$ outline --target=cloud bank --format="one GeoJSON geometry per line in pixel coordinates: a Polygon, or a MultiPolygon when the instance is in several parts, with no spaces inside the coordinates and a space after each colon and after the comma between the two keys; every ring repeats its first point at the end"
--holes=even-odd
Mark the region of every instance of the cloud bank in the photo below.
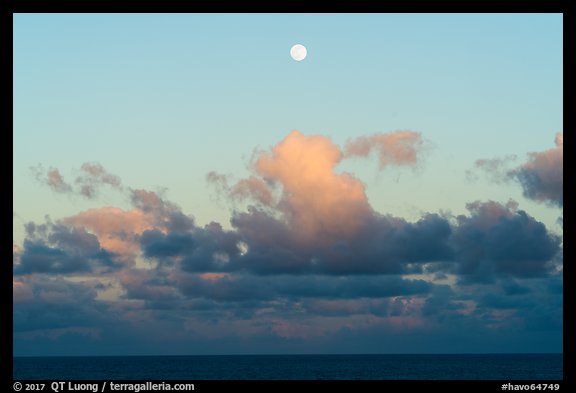
{"type": "MultiPolygon", "coordinates": [[[[322,135],[307,136],[295,130],[278,144],[255,155],[246,178],[233,181],[230,176],[211,172],[206,180],[232,201],[245,204],[233,212],[230,230],[215,222],[199,227],[191,216],[156,192],[124,187],[119,178],[93,162],[82,166],[83,177],[72,188],[54,168],[39,177],[54,190],[93,199],[103,184],[125,193],[132,206],[93,208],[58,220],[27,224],[24,243],[13,247],[14,336],[16,353],[31,354],[40,347],[48,354],[56,347],[49,341],[73,344],[91,353],[115,353],[117,343],[155,353],[160,345],[173,353],[204,353],[261,351],[382,352],[400,349],[389,337],[405,342],[403,351],[437,352],[436,339],[443,337],[446,351],[480,348],[496,351],[519,350],[527,345],[534,351],[561,349],[562,293],[562,240],[514,202],[471,201],[465,215],[425,213],[415,222],[374,210],[368,202],[365,184],[350,173],[336,171],[340,162],[376,152],[380,171],[394,165],[411,166],[419,164],[422,141],[419,133],[407,131],[351,139],[343,149],[322,135]],[[474,341],[478,335],[485,337],[482,345],[474,341]],[[417,337],[428,337],[426,344],[417,337]]],[[[558,148],[532,155],[518,170],[536,172],[548,189],[555,175],[558,148]]],[[[530,198],[559,198],[549,190],[544,194],[528,193],[530,198]]]]}

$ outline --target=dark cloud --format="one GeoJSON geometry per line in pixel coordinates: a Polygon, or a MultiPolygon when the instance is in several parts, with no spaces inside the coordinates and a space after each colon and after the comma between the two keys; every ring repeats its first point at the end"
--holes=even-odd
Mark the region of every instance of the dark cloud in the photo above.
{"type": "Polygon", "coordinates": [[[21,257],[20,265],[14,269],[14,274],[24,274],[33,272],[54,274],[69,273],[79,273],[91,271],[90,260],[81,256],[70,255],[61,249],[49,247],[41,243],[36,243],[25,239],[24,244],[24,251],[21,257]]]}
{"type": "Polygon", "coordinates": [[[97,237],[83,228],[71,227],[58,223],[49,222],[47,224],[37,225],[30,223],[26,226],[28,237],[24,242],[23,250],[19,254],[18,264],[14,265],[14,274],[18,275],[34,273],[59,274],[83,273],[109,270],[119,265],[114,259],[114,255],[101,247],[97,237]]]}
{"type": "Polygon", "coordinates": [[[190,272],[217,272],[238,270],[233,261],[241,255],[240,238],[236,232],[224,230],[220,224],[212,222],[203,228],[195,228],[192,232],[192,239],[194,239],[196,245],[190,252],[182,254],[182,259],[181,266],[183,271],[190,272]]]}
{"type": "Polygon", "coordinates": [[[353,237],[342,239],[331,244],[304,247],[298,244],[286,223],[255,207],[247,213],[237,214],[232,221],[240,239],[248,245],[248,252],[241,256],[236,252],[232,253],[227,269],[247,269],[260,274],[294,273],[361,274],[401,274],[422,272],[423,264],[438,262],[441,269],[448,269],[474,280],[491,279],[495,275],[504,275],[528,277],[545,275],[554,267],[550,262],[559,251],[560,238],[548,231],[545,226],[512,203],[504,205],[494,202],[475,202],[468,205],[470,216],[457,216],[457,225],[450,224],[449,219],[435,214],[429,214],[413,224],[399,218],[375,215],[366,230],[353,237]]]}
{"type": "Polygon", "coordinates": [[[71,282],[58,277],[50,278],[37,276],[16,280],[14,287],[30,295],[25,298],[18,297],[17,305],[14,309],[14,332],[32,331],[44,329],[48,330],[87,327],[102,328],[101,323],[111,317],[107,315],[107,305],[96,300],[97,292],[93,284],[71,282]]]}
{"type": "Polygon", "coordinates": [[[466,308],[464,304],[457,301],[459,300],[454,291],[449,285],[436,285],[434,288],[430,296],[426,300],[422,308],[422,312],[424,316],[436,316],[440,314],[442,318],[445,318],[447,314],[454,315],[454,311],[460,311],[466,308]]]}
{"type": "Polygon", "coordinates": [[[235,215],[231,222],[241,237],[249,246],[249,251],[235,262],[242,267],[261,274],[284,273],[304,273],[308,272],[334,274],[386,274],[413,273],[422,270],[417,264],[431,261],[451,259],[453,253],[449,246],[449,239],[452,229],[446,219],[434,214],[427,215],[415,223],[411,223],[399,218],[374,214],[366,224],[364,230],[350,237],[343,237],[327,244],[301,246],[288,224],[264,211],[253,207],[249,212],[235,215]]]}
{"type": "Polygon", "coordinates": [[[142,233],[140,240],[144,256],[151,258],[157,258],[170,257],[180,255],[191,254],[194,250],[194,241],[190,234],[186,234],[174,232],[169,233],[166,235],[158,230],[149,230],[142,233]]]}
{"type": "Polygon", "coordinates": [[[258,274],[306,274],[310,273],[345,274],[415,273],[421,271],[421,263],[439,260],[451,260],[454,254],[449,244],[452,230],[447,220],[437,215],[430,214],[415,223],[409,223],[401,219],[383,216],[375,217],[370,229],[349,239],[343,239],[327,245],[302,246],[290,231],[286,223],[259,209],[253,208],[247,213],[237,214],[232,220],[235,230],[223,230],[219,224],[213,223],[202,228],[192,227],[186,232],[173,231],[165,233],[159,230],[147,230],[140,236],[140,243],[144,255],[149,258],[181,257],[182,269],[189,272],[223,272],[248,271],[258,274]]]}
{"type": "Polygon", "coordinates": [[[182,292],[189,297],[203,297],[214,300],[225,301],[268,300],[282,298],[293,299],[310,298],[345,299],[370,298],[386,298],[396,296],[423,295],[429,292],[434,285],[423,280],[403,279],[397,276],[353,276],[349,277],[280,275],[263,279],[258,276],[242,274],[231,275],[227,274],[202,275],[180,274],[177,279],[177,284],[182,292]]]}
{"type": "MultiPolygon", "coordinates": [[[[119,277],[120,284],[125,291],[123,297],[130,299],[140,299],[154,302],[173,301],[181,297],[178,289],[174,286],[174,282],[166,274],[159,270],[145,269],[130,269],[132,270],[120,272],[119,277]]],[[[167,308],[174,308],[173,303],[167,308]]]]}
{"type": "Polygon", "coordinates": [[[543,276],[551,272],[554,267],[551,261],[560,250],[560,238],[548,231],[543,223],[537,221],[524,211],[517,209],[517,204],[511,201],[506,206],[495,202],[475,202],[467,205],[470,216],[458,216],[458,225],[455,229],[453,239],[456,256],[456,273],[460,275],[462,280],[476,282],[481,281],[492,282],[496,276],[531,277],[543,276]]]}

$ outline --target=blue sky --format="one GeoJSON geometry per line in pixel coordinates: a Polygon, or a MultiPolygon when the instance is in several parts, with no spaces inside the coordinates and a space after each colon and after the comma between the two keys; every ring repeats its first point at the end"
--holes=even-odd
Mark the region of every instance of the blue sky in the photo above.
{"type": "MultiPolygon", "coordinates": [[[[33,252],[24,245],[25,239],[42,242],[23,229],[26,222],[44,223],[48,214],[54,223],[87,210],[114,206],[127,211],[134,207],[134,189],[152,190],[185,214],[193,216],[198,229],[214,220],[233,233],[242,232],[229,221],[234,214],[245,210],[251,201],[232,202],[205,177],[210,172],[226,175],[230,184],[254,174],[249,164],[296,130],[307,136],[320,135],[343,149],[347,142],[368,135],[406,131],[419,132],[424,143],[412,168],[389,166],[380,172],[375,153],[368,159],[353,158],[338,162],[334,173],[350,172],[363,183],[369,205],[378,214],[396,216],[411,224],[432,213],[467,215],[466,203],[494,201],[504,205],[511,199],[536,222],[544,223],[547,235],[561,237],[562,201],[530,196],[518,172],[531,167],[529,153],[553,150],[556,133],[563,133],[563,23],[561,14],[78,14],[14,14],[13,161],[13,235],[17,258],[33,252]],[[103,187],[95,198],[53,191],[41,178],[53,167],[72,186],[85,162],[97,163],[122,180],[123,190],[103,187]],[[496,183],[475,164],[476,160],[501,158],[516,154],[516,159],[496,183]],[[299,42],[308,48],[308,57],[300,63],[289,57],[290,47],[299,42]]],[[[48,275],[46,280],[82,281],[88,279],[85,272],[48,275]]],[[[331,338],[330,322],[309,320],[310,333],[324,329],[331,338]]],[[[527,287],[544,287],[557,276],[528,280],[527,287]]],[[[550,333],[549,348],[558,351],[562,331],[550,333]]],[[[120,285],[107,296],[116,308],[125,300],[112,302],[126,290],[120,285]]],[[[108,250],[98,229],[86,227],[88,233],[96,234],[101,248],[108,250]]],[[[139,254],[133,267],[142,268],[139,254]]],[[[135,242],[144,247],[140,232],[135,242]]],[[[44,239],[44,246],[58,247],[44,239]]],[[[41,330],[28,326],[26,332],[41,330]]],[[[98,280],[91,270],[90,280],[98,280]]],[[[46,285],[26,281],[26,285],[46,285]]]]}

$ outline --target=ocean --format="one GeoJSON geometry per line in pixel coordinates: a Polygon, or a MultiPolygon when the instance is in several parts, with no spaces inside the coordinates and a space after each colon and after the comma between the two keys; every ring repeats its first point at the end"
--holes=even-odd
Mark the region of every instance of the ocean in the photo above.
{"type": "Polygon", "coordinates": [[[561,380],[563,373],[563,354],[479,354],[403,355],[241,355],[219,356],[125,356],[103,357],[13,357],[13,379],[20,380],[44,379],[51,380],[270,380],[487,380],[561,380]]]}

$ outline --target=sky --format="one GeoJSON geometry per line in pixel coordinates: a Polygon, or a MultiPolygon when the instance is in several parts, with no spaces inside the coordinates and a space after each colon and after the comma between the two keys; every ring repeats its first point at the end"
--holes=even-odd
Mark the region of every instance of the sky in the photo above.
{"type": "Polygon", "coordinates": [[[13,338],[15,355],[150,355],[191,354],[562,352],[563,225],[563,22],[561,14],[14,14],[13,49],[13,338]],[[289,56],[294,44],[306,45],[308,56],[298,63],[289,56]]]}

